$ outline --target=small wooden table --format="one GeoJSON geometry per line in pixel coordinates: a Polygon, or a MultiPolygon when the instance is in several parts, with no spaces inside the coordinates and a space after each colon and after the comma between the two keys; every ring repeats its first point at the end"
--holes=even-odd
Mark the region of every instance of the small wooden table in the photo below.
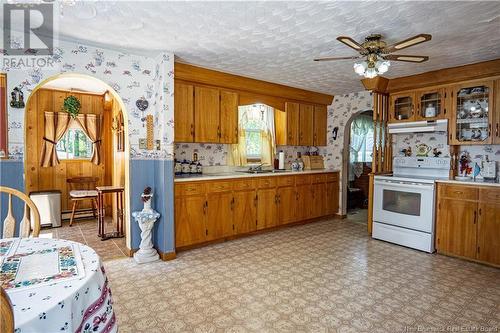
{"type": "Polygon", "coordinates": [[[123,199],[124,187],[118,186],[97,186],[96,189],[98,193],[98,236],[101,237],[101,240],[106,240],[112,238],[120,238],[124,237],[123,228],[123,199]],[[115,231],[106,233],[105,230],[105,223],[104,219],[105,215],[104,202],[104,194],[109,194],[116,193],[117,214],[116,229],[115,231]]]}

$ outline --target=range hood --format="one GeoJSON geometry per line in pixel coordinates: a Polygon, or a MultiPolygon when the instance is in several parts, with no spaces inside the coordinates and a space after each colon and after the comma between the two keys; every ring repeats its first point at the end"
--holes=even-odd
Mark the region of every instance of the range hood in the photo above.
{"type": "Polygon", "coordinates": [[[406,122],[396,123],[392,123],[388,124],[388,132],[391,134],[406,133],[429,132],[447,132],[447,128],[448,120],[446,119],[439,119],[441,120],[426,121],[406,122]]]}

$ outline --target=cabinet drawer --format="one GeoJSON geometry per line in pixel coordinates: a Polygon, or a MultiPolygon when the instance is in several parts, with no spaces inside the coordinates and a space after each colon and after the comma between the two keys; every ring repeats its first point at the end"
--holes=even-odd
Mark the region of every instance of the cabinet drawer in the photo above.
{"type": "Polygon", "coordinates": [[[269,188],[276,187],[277,182],[276,177],[270,177],[268,178],[258,178],[257,180],[259,189],[260,188],[269,188]]]}
{"type": "Polygon", "coordinates": [[[326,179],[327,182],[331,182],[338,181],[339,179],[339,174],[337,173],[328,173],[325,175],[326,179]]]}
{"type": "Polygon", "coordinates": [[[478,200],[478,188],[467,187],[458,185],[439,185],[439,196],[443,197],[466,200],[478,200]]]}
{"type": "Polygon", "coordinates": [[[212,182],[207,184],[207,190],[210,194],[210,192],[214,193],[215,192],[224,192],[231,191],[232,189],[232,184],[230,181],[226,181],[224,182],[212,182]]]}
{"type": "Polygon", "coordinates": [[[297,186],[298,185],[311,184],[311,176],[309,175],[299,175],[301,176],[296,176],[295,182],[297,186]]]}
{"type": "Polygon", "coordinates": [[[482,202],[488,202],[500,204],[500,189],[492,189],[483,188],[479,189],[479,200],[482,202]]]}
{"type": "Polygon", "coordinates": [[[313,184],[322,183],[326,182],[326,174],[319,174],[317,175],[312,175],[312,182],[313,184]]]}
{"type": "Polygon", "coordinates": [[[295,180],[293,176],[282,176],[278,177],[277,185],[279,186],[292,186],[295,184],[295,180]]]}
{"type": "Polygon", "coordinates": [[[175,196],[192,195],[197,195],[204,194],[205,192],[205,184],[201,183],[190,183],[186,184],[176,184],[175,187],[175,196]]]}
{"type": "Polygon", "coordinates": [[[247,179],[249,180],[244,180],[234,181],[233,184],[233,189],[236,190],[254,189],[255,187],[254,180],[252,179],[247,179]]]}

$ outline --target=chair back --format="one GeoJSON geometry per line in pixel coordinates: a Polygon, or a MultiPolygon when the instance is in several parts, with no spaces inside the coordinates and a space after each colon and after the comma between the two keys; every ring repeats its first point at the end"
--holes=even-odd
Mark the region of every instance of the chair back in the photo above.
{"type": "Polygon", "coordinates": [[[10,238],[15,236],[16,222],[13,212],[12,205],[12,195],[24,202],[24,210],[23,217],[20,224],[19,237],[24,238],[29,237],[30,233],[34,237],[38,237],[40,230],[40,214],[34,202],[25,194],[15,189],[3,186],[0,186],[0,194],[4,193],[8,195],[8,206],[7,215],[3,222],[3,228],[1,238],[10,238]],[[30,221],[30,216],[33,215],[34,221],[30,221]]]}
{"type": "Polygon", "coordinates": [[[68,189],[69,191],[76,190],[95,190],[96,188],[97,183],[100,179],[96,177],[73,177],[75,178],[71,178],[67,179],[68,189]]]}
{"type": "Polygon", "coordinates": [[[1,317],[0,324],[0,333],[14,333],[14,321],[13,308],[9,298],[7,294],[4,289],[0,287],[0,319],[1,317]]]}

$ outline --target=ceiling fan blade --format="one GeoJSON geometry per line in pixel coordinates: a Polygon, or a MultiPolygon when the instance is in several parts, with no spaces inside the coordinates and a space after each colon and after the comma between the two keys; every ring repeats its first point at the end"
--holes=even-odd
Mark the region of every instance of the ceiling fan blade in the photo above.
{"type": "Polygon", "coordinates": [[[382,57],[387,60],[398,61],[420,63],[427,61],[429,58],[428,56],[424,56],[406,55],[397,55],[391,54],[393,55],[386,55],[382,57]]]}
{"type": "Polygon", "coordinates": [[[417,35],[397,43],[388,46],[384,48],[383,52],[388,53],[398,51],[418,44],[431,40],[432,36],[429,34],[421,34],[417,35]]]}
{"type": "Polygon", "coordinates": [[[345,60],[352,59],[350,60],[362,58],[362,56],[350,56],[348,57],[335,57],[317,58],[312,60],[317,61],[328,61],[341,60],[345,60]]]}
{"type": "Polygon", "coordinates": [[[366,49],[360,44],[351,38],[349,37],[344,36],[340,36],[336,38],[338,39],[337,40],[354,49],[357,51],[366,51],[366,49]]]}

